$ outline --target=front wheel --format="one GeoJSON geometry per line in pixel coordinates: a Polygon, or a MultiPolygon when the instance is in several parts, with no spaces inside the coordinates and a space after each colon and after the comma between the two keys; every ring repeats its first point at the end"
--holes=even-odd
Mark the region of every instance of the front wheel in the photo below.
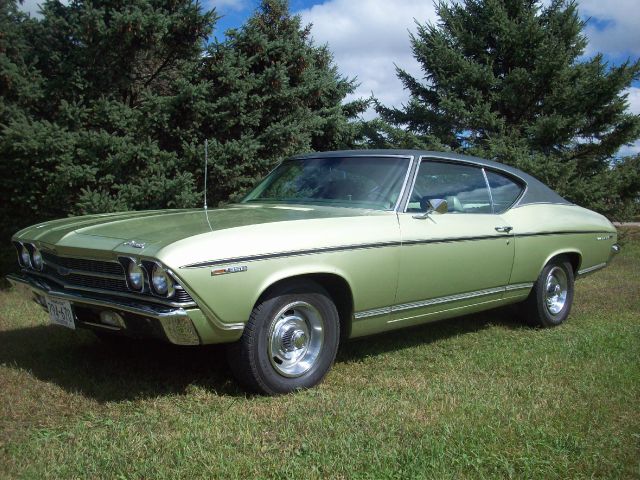
{"type": "Polygon", "coordinates": [[[269,394],[286,393],[315,386],[323,379],[334,361],[339,341],[339,318],[335,305],[326,291],[316,283],[307,280],[285,285],[271,292],[254,308],[240,340],[228,348],[228,357],[231,370],[242,385],[252,391],[269,394]]]}
{"type": "Polygon", "coordinates": [[[565,257],[559,257],[550,261],[543,269],[527,299],[523,304],[524,312],[529,324],[542,327],[551,327],[559,325],[566,320],[570,312],[574,295],[574,275],[571,263],[565,257]]]}

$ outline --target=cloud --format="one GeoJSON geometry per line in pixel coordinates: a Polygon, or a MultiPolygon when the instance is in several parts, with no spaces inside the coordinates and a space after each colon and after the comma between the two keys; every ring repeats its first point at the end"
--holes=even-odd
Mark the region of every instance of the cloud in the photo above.
{"type": "Polygon", "coordinates": [[[600,52],[616,57],[633,56],[640,56],[640,10],[637,0],[617,0],[613,1],[593,0],[580,0],[578,7],[582,17],[592,17],[585,28],[589,41],[586,53],[590,55],[600,52]]]}
{"type": "MultiPolygon", "coordinates": [[[[392,2],[383,0],[330,0],[300,12],[304,23],[313,23],[312,34],[317,43],[328,45],[342,74],[351,77],[356,77],[360,85],[352,98],[368,97],[373,93],[386,106],[399,106],[408,99],[408,95],[397,78],[394,63],[415,76],[421,76],[421,70],[416,60],[412,56],[408,31],[415,32],[416,28],[414,18],[421,23],[435,20],[436,16],[433,2],[421,0],[397,0],[392,2]]],[[[374,114],[368,111],[367,118],[371,118],[374,114]]]]}
{"type": "Polygon", "coordinates": [[[630,112],[640,116],[640,87],[632,87],[623,92],[628,95],[627,100],[629,104],[629,108],[630,112]]]}

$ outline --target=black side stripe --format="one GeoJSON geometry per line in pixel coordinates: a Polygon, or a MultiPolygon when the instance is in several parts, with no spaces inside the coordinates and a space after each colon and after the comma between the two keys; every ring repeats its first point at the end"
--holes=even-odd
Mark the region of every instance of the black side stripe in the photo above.
{"type": "Polygon", "coordinates": [[[241,257],[237,257],[193,263],[179,268],[199,268],[217,266],[232,263],[239,263],[281,258],[356,250],[428,244],[461,242],[468,241],[491,240],[510,238],[578,234],[588,234],[611,233],[603,231],[559,231],[555,232],[541,232],[517,234],[505,235],[493,235],[466,237],[456,237],[435,239],[415,240],[394,241],[340,246],[263,254],[241,257]]]}
{"type": "Polygon", "coordinates": [[[441,243],[448,243],[468,241],[489,240],[502,239],[511,237],[511,235],[488,235],[484,236],[462,237],[441,238],[420,240],[405,240],[401,242],[402,246],[408,246],[424,244],[441,243]]]}
{"type": "Polygon", "coordinates": [[[518,237],[526,237],[539,236],[560,235],[583,234],[608,234],[613,232],[605,231],[594,230],[592,231],[567,231],[545,232],[518,233],[513,236],[518,237]]]}
{"type": "Polygon", "coordinates": [[[236,257],[218,260],[195,263],[179,267],[182,268],[197,268],[221,265],[231,263],[235,263],[248,262],[269,259],[299,256],[316,254],[365,249],[392,247],[400,246],[402,242],[396,241],[387,242],[329,247],[305,250],[293,251],[257,255],[242,257],[236,257]]]}

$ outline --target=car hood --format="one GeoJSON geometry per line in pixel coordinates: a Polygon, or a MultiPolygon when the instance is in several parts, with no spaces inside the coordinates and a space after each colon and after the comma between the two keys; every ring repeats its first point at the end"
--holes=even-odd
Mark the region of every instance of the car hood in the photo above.
{"type": "Polygon", "coordinates": [[[126,251],[132,248],[137,248],[133,243],[144,246],[146,254],[170,244],[197,235],[250,225],[299,220],[370,215],[375,212],[357,209],[313,206],[300,206],[255,204],[257,205],[233,205],[225,208],[211,209],[140,211],[74,217],[46,222],[27,228],[17,233],[13,238],[35,241],[52,246],[90,248],[94,249],[126,251]]]}

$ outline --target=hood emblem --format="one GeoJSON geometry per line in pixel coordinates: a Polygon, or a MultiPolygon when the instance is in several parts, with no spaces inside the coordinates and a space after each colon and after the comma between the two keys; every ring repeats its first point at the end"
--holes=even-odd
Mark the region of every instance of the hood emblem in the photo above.
{"type": "Polygon", "coordinates": [[[124,242],[124,244],[122,245],[129,246],[135,248],[141,249],[145,248],[146,244],[142,242],[138,242],[134,240],[129,240],[131,241],[124,242]]]}

